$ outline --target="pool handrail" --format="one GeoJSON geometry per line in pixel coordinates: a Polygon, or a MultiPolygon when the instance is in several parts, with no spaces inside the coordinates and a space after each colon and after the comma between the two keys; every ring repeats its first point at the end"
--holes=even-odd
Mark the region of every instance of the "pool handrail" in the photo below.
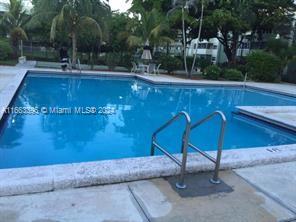
{"type": "Polygon", "coordinates": [[[72,69],[73,69],[72,65],[72,61],[71,58],[68,58],[69,69],[72,74],[72,69]]]}
{"type": "Polygon", "coordinates": [[[201,125],[207,122],[213,118],[213,117],[218,116],[221,118],[221,125],[218,143],[218,147],[216,159],[211,156],[197,147],[192,144],[189,141],[188,146],[205,157],[214,163],[215,163],[215,168],[214,175],[212,179],[210,179],[210,182],[214,184],[219,184],[221,183],[219,177],[220,164],[222,155],[223,146],[224,142],[225,132],[227,121],[226,117],[223,112],[220,111],[216,111],[211,114],[200,120],[191,126],[190,132],[191,131],[195,129],[201,125]]]}
{"type": "Polygon", "coordinates": [[[82,72],[81,63],[79,58],[77,59],[78,67],[78,68],[80,72],[81,75],[82,72]]]}
{"type": "Polygon", "coordinates": [[[176,183],[176,187],[179,189],[185,189],[186,187],[185,182],[184,184],[185,177],[187,160],[188,148],[188,144],[190,132],[191,124],[191,119],[188,113],[183,111],[173,117],[168,121],[160,127],[153,133],[152,137],[151,152],[151,156],[154,156],[155,152],[155,148],[156,148],[166,155],[168,157],[178,165],[181,167],[180,177],[178,182],[176,183]],[[175,156],[171,154],[158,144],[156,140],[157,140],[157,135],[173,123],[181,118],[182,117],[184,117],[186,122],[185,127],[182,138],[182,146],[181,150],[182,154],[182,161],[178,160],[175,156]]]}
{"type": "Polygon", "coordinates": [[[247,85],[248,74],[247,71],[244,77],[244,84],[243,88],[246,89],[247,85]]]}

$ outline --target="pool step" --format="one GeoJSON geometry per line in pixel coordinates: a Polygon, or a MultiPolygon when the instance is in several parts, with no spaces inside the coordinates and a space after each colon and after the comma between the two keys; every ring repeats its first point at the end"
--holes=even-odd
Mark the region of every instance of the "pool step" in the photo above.
{"type": "Polygon", "coordinates": [[[234,112],[232,112],[232,118],[234,118],[247,124],[257,127],[265,127],[270,126],[274,128],[280,128],[278,129],[289,131],[294,133],[296,132],[296,128],[288,126],[288,125],[280,123],[276,121],[272,121],[267,118],[259,117],[255,115],[251,115],[244,112],[236,111],[234,112]]]}
{"type": "Polygon", "coordinates": [[[276,125],[286,129],[288,129],[296,132],[296,106],[254,106],[256,107],[250,106],[238,106],[237,109],[238,113],[246,115],[251,117],[257,119],[276,125]]]}

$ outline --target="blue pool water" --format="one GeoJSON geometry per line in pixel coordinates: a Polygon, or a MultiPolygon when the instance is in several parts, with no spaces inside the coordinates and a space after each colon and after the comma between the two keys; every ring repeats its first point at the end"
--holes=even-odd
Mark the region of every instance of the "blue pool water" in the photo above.
{"type": "MultiPolygon", "coordinates": [[[[296,134],[252,120],[246,120],[233,114],[235,106],[252,105],[296,105],[296,98],[252,90],[244,90],[240,88],[226,87],[189,87],[152,85],[136,79],[120,79],[116,78],[43,75],[28,74],[14,101],[13,107],[54,107],[65,108],[84,107],[112,107],[116,112],[110,115],[90,115],[73,113],[68,115],[46,114],[30,115],[10,114],[3,123],[0,138],[0,168],[10,168],[101,160],[134,157],[149,156],[150,152],[151,135],[158,127],[180,111],[185,110],[191,115],[193,122],[216,110],[221,110],[226,114],[228,121],[224,149],[234,149],[296,143],[296,134]]],[[[204,150],[216,150],[219,125],[219,119],[214,119],[192,133],[191,141],[204,150]]],[[[180,141],[184,122],[173,123],[171,129],[159,135],[159,142],[171,152],[176,153],[180,151],[180,141]]]]}

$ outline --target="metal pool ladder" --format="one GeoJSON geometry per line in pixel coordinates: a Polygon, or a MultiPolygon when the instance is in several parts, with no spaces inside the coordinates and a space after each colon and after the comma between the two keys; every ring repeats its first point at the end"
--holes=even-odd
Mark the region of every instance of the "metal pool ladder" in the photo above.
{"type": "Polygon", "coordinates": [[[78,64],[78,67],[81,75],[82,72],[81,63],[79,57],[77,60],[78,64]]]}
{"type": "Polygon", "coordinates": [[[181,167],[180,177],[178,182],[176,184],[177,189],[185,189],[186,187],[185,181],[185,177],[187,162],[188,151],[188,147],[194,150],[202,155],[208,159],[215,164],[215,169],[213,178],[209,181],[216,185],[220,183],[219,177],[220,163],[221,159],[224,140],[225,130],[227,121],[225,115],[220,111],[216,111],[202,119],[194,124],[191,124],[191,119],[188,113],[182,111],[167,122],[155,131],[152,136],[151,154],[153,157],[156,148],[166,155],[168,157],[178,165],[181,167]],[[218,145],[217,156],[218,157],[214,158],[191,143],[189,141],[191,131],[197,128],[201,125],[210,120],[215,116],[219,116],[221,119],[221,125],[219,138],[218,145]],[[182,161],[178,160],[175,156],[171,154],[165,149],[157,143],[157,135],[173,123],[182,117],[184,117],[186,121],[185,127],[182,138],[182,145],[181,149],[182,157],[182,161]]]}

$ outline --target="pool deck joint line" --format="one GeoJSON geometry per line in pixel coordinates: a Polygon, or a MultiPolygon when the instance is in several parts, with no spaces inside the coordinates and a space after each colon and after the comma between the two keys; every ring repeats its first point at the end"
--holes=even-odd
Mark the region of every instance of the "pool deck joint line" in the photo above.
{"type": "MultiPolygon", "coordinates": [[[[0,196],[5,196],[44,192],[63,189],[84,187],[91,186],[124,182],[177,175],[180,168],[169,159],[163,156],[156,156],[154,157],[128,158],[126,159],[66,164],[24,168],[8,169],[4,169],[0,170],[0,196]]],[[[278,146],[231,150],[224,150],[221,165],[221,169],[233,169],[267,164],[296,161],[296,144],[278,146]]],[[[242,87],[244,83],[237,82],[200,81],[181,79],[165,76],[145,76],[133,74],[115,72],[109,73],[91,72],[83,73],[83,75],[137,78],[155,84],[160,84],[200,86],[231,86],[242,87]]],[[[12,100],[17,90],[28,72],[33,72],[43,74],[51,72],[59,74],[64,74],[64,72],[47,69],[33,69],[31,70],[18,68],[18,74],[14,78],[0,94],[0,107],[8,107],[12,100]]],[[[188,173],[194,173],[204,171],[211,171],[215,168],[211,162],[197,154],[189,154],[188,163],[188,173]]],[[[250,88],[279,93],[285,95],[296,97],[295,86],[291,85],[287,85],[284,91],[274,84],[247,83],[247,87],[250,88]]],[[[1,73],[16,69],[10,68],[0,71],[1,73]]],[[[212,151],[208,153],[214,157],[217,153],[212,151]]],[[[66,74],[79,75],[78,71],[66,74]]],[[[0,119],[3,117],[3,110],[1,110],[0,119]]],[[[175,157],[181,158],[180,154],[175,157]]]]}

